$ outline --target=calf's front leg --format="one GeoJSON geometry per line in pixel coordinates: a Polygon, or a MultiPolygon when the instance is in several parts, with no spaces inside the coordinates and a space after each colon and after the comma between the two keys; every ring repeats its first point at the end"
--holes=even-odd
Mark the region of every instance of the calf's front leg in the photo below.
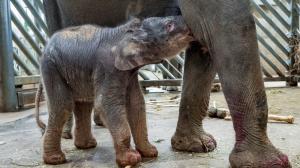
{"type": "Polygon", "coordinates": [[[136,145],[136,148],[140,153],[143,157],[157,157],[158,153],[157,149],[150,143],[148,139],[147,128],[146,120],[145,103],[143,95],[138,82],[138,75],[136,74],[131,80],[128,88],[127,95],[127,116],[132,133],[134,141],[136,145]]]}
{"type": "MultiPolygon", "coordinates": [[[[133,166],[141,161],[141,157],[138,151],[132,149],[130,145],[131,131],[127,120],[126,109],[126,90],[125,85],[123,81],[118,79],[112,79],[106,81],[102,86],[101,92],[102,96],[99,94],[95,94],[97,95],[96,100],[95,110],[99,110],[96,108],[102,108],[97,106],[97,104],[101,104],[103,108],[103,118],[105,121],[105,123],[109,130],[112,136],[116,153],[116,160],[119,165],[123,167],[129,165],[133,166]],[[97,103],[99,101],[102,103],[97,103]]],[[[117,76],[115,75],[109,75],[112,76],[117,76]]]]}

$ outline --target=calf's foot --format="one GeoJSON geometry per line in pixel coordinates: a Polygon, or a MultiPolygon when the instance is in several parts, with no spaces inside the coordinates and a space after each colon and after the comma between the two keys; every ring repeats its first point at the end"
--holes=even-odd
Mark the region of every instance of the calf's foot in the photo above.
{"type": "Polygon", "coordinates": [[[46,153],[44,153],[43,158],[44,162],[47,164],[55,165],[62,164],[66,162],[65,154],[63,152],[59,151],[58,152],[46,153]]]}
{"type": "Polygon", "coordinates": [[[73,137],[72,138],[72,133],[70,132],[63,132],[62,134],[62,138],[67,139],[72,139],[73,137]]]}
{"type": "Polygon", "coordinates": [[[138,152],[143,156],[141,157],[147,157],[151,158],[152,157],[156,157],[158,156],[158,152],[155,146],[154,146],[148,142],[149,143],[142,145],[144,146],[137,146],[136,148],[138,152]]]}
{"type": "Polygon", "coordinates": [[[288,158],[285,154],[282,153],[278,150],[270,143],[255,145],[250,145],[245,143],[241,145],[236,145],[236,146],[231,153],[229,158],[230,162],[232,168],[242,168],[246,167],[257,168],[255,167],[264,168],[291,168],[288,158]]]}
{"type": "Polygon", "coordinates": [[[134,166],[138,164],[140,161],[141,163],[141,156],[139,152],[135,150],[129,149],[125,151],[120,151],[116,153],[116,162],[117,162],[119,166],[123,167],[128,166],[134,166]]]}
{"type": "Polygon", "coordinates": [[[95,138],[91,137],[89,138],[83,139],[79,138],[75,139],[75,146],[79,149],[88,149],[93,148],[97,146],[97,140],[96,142],[95,138]]]}
{"type": "Polygon", "coordinates": [[[173,148],[180,151],[195,152],[210,152],[214,150],[217,146],[217,144],[215,140],[212,135],[209,134],[204,132],[202,133],[195,134],[189,133],[181,133],[178,131],[176,131],[175,135],[172,137],[171,142],[173,148]]]}

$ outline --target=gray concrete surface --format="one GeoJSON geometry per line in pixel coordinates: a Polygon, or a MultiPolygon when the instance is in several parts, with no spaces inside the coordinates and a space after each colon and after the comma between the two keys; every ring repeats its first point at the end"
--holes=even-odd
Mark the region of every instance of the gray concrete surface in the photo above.
{"type": "MultiPolygon", "coordinates": [[[[40,132],[37,128],[32,114],[34,110],[30,110],[19,114],[13,113],[17,116],[22,115],[26,113],[25,118],[15,117],[15,121],[8,120],[4,115],[0,114],[0,168],[13,167],[28,167],[59,168],[71,167],[80,168],[104,168],[117,167],[115,164],[115,159],[112,141],[109,132],[104,128],[93,125],[93,131],[99,145],[94,149],[88,150],[79,150],[74,147],[72,140],[62,140],[62,147],[68,160],[67,164],[56,166],[49,166],[43,164],[41,156],[41,146],[42,138],[40,132]]],[[[220,168],[229,167],[228,160],[228,156],[234,144],[234,133],[231,122],[218,119],[212,119],[208,118],[204,120],[205,129],[215,137],[218,143],[217,149],[213,152],[205,154],[189,153],[185,153],[173,151],[170,146],[170,140],[175,130],[178,114],[177,102],[171,103],[159,103],[165,106],[147,105],[147,112],[150,140],[155,144],[159,151],[159,157],[154,160],[144,160],[139,167],[146,168],[220,168]]],[[[289,156],[294,168],[300,168],[300,128],[299,124],[300,116],[300,88],[292,89],[285,88],[283,89],[269,89],[267,90],[270,113],[282,115],[292,115],[296,117],[296,123],[291,125],[290,124],[272,123],[268,124],[268,130],[270,138],[275,145],[289,156]]],[[[172,97],[180,94],[177,93],[169,94],[158,93],[146,94],[146,100],[154,99],[157,100],[168,100],[172,97]]],[[[211,102],[215,102],[217,106],[226,108],[226,104],[222,93],[212,93],[211,102]]],[[[47,116],[44,112],[43,120],[47,120],[47,116]]],[[[42,111],[46,110],[44,105],[42,111]]],[[[14,118],[11,114],[10,118],[14,118]]]]}

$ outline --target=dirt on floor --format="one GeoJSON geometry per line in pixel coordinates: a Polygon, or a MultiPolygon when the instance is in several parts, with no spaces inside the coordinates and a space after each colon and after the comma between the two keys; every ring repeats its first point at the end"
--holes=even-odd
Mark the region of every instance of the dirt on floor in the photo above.
{"type": "MultiPolygon", "coordinates": [[[[159,157],[154,160],[144,160],[139,167],[146,168],[201,168],[205,167],[210,168],[220,168],[229,167],[228,157],[233,147],[234,141],[234,132],[232,126],[232,122],[219,119],[213,119],[209,118],[205,119],[204,124],[206,131],[212,134],[217,141],[218,145],[217,149],[210,153],[185,153],[172,150],[170,144],[170,140],[175,130],[178,116],[178,102],[176,98],[180,97],[180,93],[151,93],[146,95],[149,137],[151,142],[159,149],[159,157]],[[150,103],[148,101],[160,101],[162,102],[150,103]],[[171,99],[176,99],[172,102],[167,102],[171,99]]],[[[94,149],[86,150],[79,150],[75,148],[72,140],[62,140],[62,148],[66,155],[68,163],[62,165],[54,166],[45,165],[42,161],[41,145],[42,141],[41,134],[35,123],[35,121],[32,115],[28,115],[24,118],[17,117],[16,121],[11,121],[11,114],[10,120],[6,120],[5,115],[0,115],[0,168],[10,167],[24,167],[63,168],[67,167],[90,168],[107,168],[116,167],[114,152],[111,136],[106,128],[96,126],[93,124],[93,132],[98,142],[98,146],[94,149]]],[[[269,137],[278,148],[288,155],[291,162],[294,168],[300,168],[300,125],[300,88],[279,88],[275,89],[267,89],[269,109],[270,114],[283,115],[291,115],[295,117],[295,124],[275,123],[269,123],[268,128],[269,137]]],[[[223,93],[211,93],[211,103],[219,107],[227,108],[223,93]]],[[[44,121],[47,119],[47,112],[42,117],[44,121]]],[[[34,110],[23,112],[32,114],[34,110]]],[[[46,111],[45,104],[41,111],[46,111]]]]}

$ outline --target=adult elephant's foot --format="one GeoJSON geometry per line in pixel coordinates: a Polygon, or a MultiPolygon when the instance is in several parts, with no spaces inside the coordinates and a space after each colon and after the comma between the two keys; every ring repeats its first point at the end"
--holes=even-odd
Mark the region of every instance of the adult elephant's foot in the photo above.
{"type": "Polygon", "coordinates": [[[125,151],[117,151],[116,154],[116,161],[120,167],[133,166],[134,166],[141,162],[141,156],[139,152],[135,150],[129,149],[125,151]]]}
{"type": "Polygon", "coordinates": [[[178,131],[177,130],[175,134],[172,138],[171,143],[173,148],[180,151],[195,152],[210,152],[214,150],[217,146],[217,144],[213,136],[207,133],[196,134],[188,133],[183,134],[178,131]]]}
{"type": "Polygon", "coordinates": [[[158,156],[158,152],[155,146],[154,146],[148,142],[147,144],[143,144],[143,146],[137,146],[136,148],[138,152],[143,156],[141,157],[153,158],[151,157],[156,157],[158,156]]]}
{"type": "Polygon", "coordinates": [[[59,151],[58,152],[44,153],[43,158],[44,162],[47,164],[55,165],[62,164],[66,162],[65,154],[63,152],[59,151]]]}
{"type": "Polygon", "coordinates": [[[244,146],[242,147],[235,147],[231,153],[229,158],[230,162],[232,168],[255,167],[264,168],[291,168],[288,158],[285,154],[282,153],[274,147],[271,143],[267,143],[267,144],[256,145],[252,145],[244,144],[238,146],[244,146]]]}
{"type": "Polygon", "coordinates": [[[93,148],[97,146],[97,140],[96,142],[95,138],[91,137],[90,138],[82,139],[76,138],[75,141],[75,146],[79,149],[88,149],[93,148]]]}

